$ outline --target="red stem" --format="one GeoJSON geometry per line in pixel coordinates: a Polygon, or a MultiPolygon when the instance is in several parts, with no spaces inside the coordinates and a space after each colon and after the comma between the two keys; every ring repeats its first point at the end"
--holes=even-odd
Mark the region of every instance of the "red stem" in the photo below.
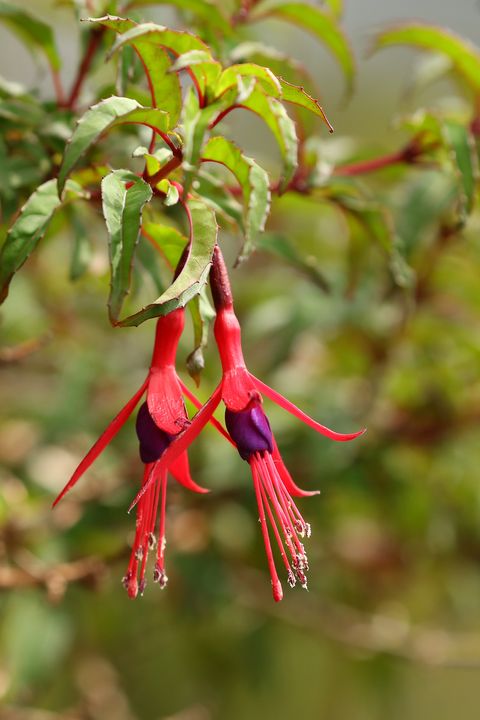
{"type": "Polygon", "coordinates": [[[50,65],[51,69],[52,79],[54,87],[57,103],[58,107],[63,107],[65,102],[65,98],[64,91],[60,75],[58,71],[51,66],[50,65]]]}
{"type": "Polygon", "coordinates": [[[341,176],[354,176],[376,171],[383,168],[399,163],[407,163],[412,162],[411,154],[405,148],[397,152],[355,163],[340,166],[334,169],[334,175],[341,176]]]}
{"type": "Polygon", "coordinates": [[[143,177],[151,186],[155,186],[158,182],[166,177],[175,169],[181,164],[182,158],[178,154],[178,148],[177,151],[177,155],[176,155],[153,175],[149,177],[143,177]]]}
{"type": "Polygon", "coordinates": [[[70,94],[63,106],[69,109],[73,109],[77,101],[83,84],[90,68],[91,64],[105,32],[106,28],[99,27],[91,31],[90,38],[83,57],[78,69],[70,94]]]}

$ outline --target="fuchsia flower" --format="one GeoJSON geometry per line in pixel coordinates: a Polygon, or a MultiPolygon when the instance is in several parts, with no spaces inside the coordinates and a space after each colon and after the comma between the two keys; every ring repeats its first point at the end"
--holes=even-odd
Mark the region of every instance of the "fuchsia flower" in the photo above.
{"type": "MultiPolygon", "coordinates": [[[[267,418],[262,407],[262,393],[321,434],[338,441],[349,441],[361,435],[365,430],[349,434],[340,434],[316,422],[285,398],[252,375],[247,369],[242,351],[240,326],[235,314],[228,276],[221,252],[217,245],[215,250],[210,278],[212,293],[217,312],[214,328],[215,336],[221,359],[223,374],[222,380],[208,401],[200,410],[191,423],[174,438],[158,462],[159,473],[185,454],[186,449],[207,423],[222,399],[226,407],[225,418],[230,437],[242,458],[248,462],[251,468],[263,537],[271,578],[274,599],[279,602],[283,596],[282,586],[278,576],[273,555],[268,525],[273,533],[291,588],[298,582],[306,589],[308,562],[302,540],[310,535],[310,526],[304,519],[292,498],[317,494],[301,490],[293,481],[282,460],[267,418]]],[[[153,484],[153,477],[145,482],[132,504],[141,503],[153,484]]]]}
{"type": "MultiPolygon", "coordinates": [[[[123,582],[131,598],[144,591],[146,563],[149,550],[158,545],[153,579],[165,588],[168,579],[165,570],[165,518],[167,479],[168,471],[181,484],[189,490],[200,493],[208,492],[193,481],[190,475],[187,452],[180,452],[169,464],[161,464],[160,460],[169,446],[189,423],[183,398],[184,394],[199,408],[202,404],[194,397],[178,377],[175,368],[177,346],[184,327],[184,309],[179,309],[157,320],[155,341],[152,359],[148,375],[141,387],[126,404],[89,451],[54,502],[54,507],[75,484],[123,426],[146,391],[147,399],[139,409],[136,424],[141,459],[145,465],[142,487],[147,489],[137,507],[136,532],[128,569],[123,582]],[[155,532],[159,513],[158,543],[155,532]]],[[[224,429],[212,417],[212,422],[225,435],[224,429]]]]}

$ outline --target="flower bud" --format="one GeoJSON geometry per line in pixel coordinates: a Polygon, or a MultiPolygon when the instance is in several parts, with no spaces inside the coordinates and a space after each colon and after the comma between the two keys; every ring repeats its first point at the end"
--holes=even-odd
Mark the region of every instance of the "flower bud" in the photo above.
{"type": "Polygon", "coordinates": [[[138,412],[136,422],[136,430],[139,441],[139,445],[140,457],[143,463],[152,463],[159,459],[175,437],[174,435],[170,435],[159,428],[155,423],[148,410],[147,402],[143,402],[138,412]]]}
{"type": "Polygon", "coordinates": [[[239,453],[243,460],[249,461],[253,454],[266,451],[270,453],[273,451],[273,438],[269,422],[258,400],[252,400],[245,409],[237,412],[227,409],[225,413],[225,419],[227,428],[230,435],[236,444],[239,453]]]}

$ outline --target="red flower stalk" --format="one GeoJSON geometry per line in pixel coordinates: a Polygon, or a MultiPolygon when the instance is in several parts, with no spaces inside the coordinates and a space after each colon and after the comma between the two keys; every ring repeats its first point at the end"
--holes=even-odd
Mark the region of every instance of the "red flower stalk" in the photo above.
{"type": "MultiPolygon", "coordinates": [[[[267,418],[262,408],[262,393],[321,434],[338,441],[349,441],[362,434],[365,430],[349,434],[338,433],[318,423],[281,395],[252,375],[247,369],[243,355],[240,326],[235,314],[229,280],[221,252],[217,245],[214,254],[210,278],[212,294],[217,312],[214,329],[223,369],[222,380],[208,401],[197,414],[190,425],[182,431],[168,447],[159,462],[159,467],[166,466],[182,454],[210,419],[221,398],[226,406],[225,420],[230,437],[242,458],[250,464],[259,512],[259,516],[270,572],[274,599],[279,602],[283,596],[282,586],[277,573],[270,539],[269,524],[286,570],[288,583],[292,587],[298,582],[306,589],[308,562],[302,539],[310,534],[310,525],[305,521],[292,498],[314,495],[317,491],[303,491],[295,484],[282,460],[267,418]]],[[[149,490],[150,481],[147,481],[131,505],[139,503],[149,490]]]]}
{"type": "MultiPolygon", "coordinates": [[[[140,448],[140,456],[145,465],[142,487],[147,489],[137,507],[136,532],[128,569],[123,582],[131,598],[144,591],[146,563],[149,550],[158,545],[153,580],[163,589],[168,581],[165,571],[165,520],[167,473],[170,472],[177,481],[189,490],[201,493],[208,492],[193,481],[190,475],[187,452],[179,453],[169,464],[161,464],[160,460],[172,442],[190,422],[187,417],[183,395],[189,398],[198,409],[202,404],[194,397],[178,377],[175,368],[176,351],[184,325],[184,309],[179,309],[157,320],[155,343],[149,372],[143,384],[109,425],[81,462],[53,504],[55,506],[76,483],[123,426],[138,404],[145,392],[147,396],[138,413],[136,427],[140,448]],[[155,533],[158,515],[158,543],[155,533]]],[[[225,435],[224,429],[212,417],[212,422],[225,435]]]]}

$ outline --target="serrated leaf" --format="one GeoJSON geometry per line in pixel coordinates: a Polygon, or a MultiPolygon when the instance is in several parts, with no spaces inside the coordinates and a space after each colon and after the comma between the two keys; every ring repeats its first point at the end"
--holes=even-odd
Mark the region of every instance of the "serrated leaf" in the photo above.
{"type": "Polygon", "coordinates": [[[249,20],[258,20],[268,17],[273,17],[293,23],[316,36],[332,53],[341,67],[346,77],[348,89],[351,90],[355,71],[355,64],[354,57],[347,38],[339,26],[335,17],[331,12],[303,3],[291,2],[287,0],[264,0],[256,4],[249,16],[249,20]]]}
{"type": "Polygon", "coordinates": [[[251,77],[255,78],[265,91],[269,95],[277,98],[281,96],[281,91],[280,82],[269,69],[253,63],[243,63],[230,66],[223,71],[218,79],[215,88],[215,96],[219,97],[227,90],[237,85],[237,81],[239,77],[251,77]]]}
{"type": "Polygon", "coordinates": [[[63,201],[58,197],[56,180],[52,179],[42,184],[30,197],[22,208],[17,218],[9,230],[4,244],[0,253],[0,302],[4,301],[8,294],[9,284],[14,274],[23,264],[44,235],[55,212],[65,202],[73,197],[85,197],[80,187],[71,181],[67,182],[66,195],[63,201]]]}
{"type": "Polygon", "coordinates": [[[257,234],[264,229],[270,206],[269,175],[252,159],[244,155],[238,147],[232,142],[221,136],[211,138],[204,147],[202,160],[219,163],[225,166],[236,178],[242,190],[244,202],[244,214],[245,242],[238,260],[243,261],[252,251],[257,234]]]}
{"type": "Polygon", "coordinates": [[[242,101],[242,106],[258,114],[272,132],[279,146],[283,161],[283,175],[280,190],[284,190],[295,173],[298,161],[298,141],[294,124],[280,101],[266,96],[261,88],[255,87],[248,97],[242,101]]]}
{"type": "Polygon", "coordinates": [[[328,128],[329,132],[333,132],[333,128],[328,119],[323,109],[317,100],[312,97],[305,91],[303,87],[294,85],[279,77],[279,79],[281,86],[281,97],[282,101],[292,103],[308,110],[319,116],[324,122],[328,128]]]}
{"type": "Polygon", "coordinates": [[[187,260],[181,272],[169,288],[154,302],[119,323],[123,326],[136,326],[151,318],[168,314],[179,307],[183,307],[198,294],[207,281],[210,269],[213,252],[217,238],[217,225],[214,212],[203,202],[189,199],[188,204],[192,218],[191,243],[187,260]]]}
{"type": "Polygon", "coordinates": [[[211,55],[205,51],[201,50],[192,50],[182,55],[178,56],[171,68],[171,72],[186,70],[192,75],[194,67],[194,73],[199,87],[203,97],[209,99],[213,98],[215,94],[215,87],[222,70],[221,64],[213,59],[211,55]]]}
{"type": "Polygon", "coordinates": [[[409,23],[395,26],[379,33],[374,40],[372,51],[400,44],[412,45],[422,49],[444,54],[449,58],[456,70],[476,93],[480,93],[480,53],[477,47],[446,29],[420,23],[409,23]]]}
{"type": "Polygon", "coordinates": [[[61,61],[57,50],[53,31],[51,27],[15,6],[0,0],[0,20],[11,28],[25,43],[28,50],[37,49],[43,52],[47,58],[49,63],[54,70],[59,70],[61,66],[61,61]]]}
{"type": "Polygon", "coordinates": [[[168,114],[156,108],[144,108],[131,98],[112,96],[91,107],[77,123],[71,138],[66,147],[58,178],[58,191],[61,195],[67,177],[80,158],[97,139],[104,133],[117,125],[131,123],[145,125],[163,133],[167,132],[169,125],[169,118],[168,114]]]}
{"type": "MultiPolygon", "coordinates": [[[[144,50],[147,45],[152,46],[152,51],[156,48],[163,48],[177,57],[194,50],[202,51],[211,55],[209,48],[199,37],[184,31],[177,31],[152,23],[144,23],[130,28],[119,37],[110,52],[109,57],[128,43],[138,48],[141,42],[141,53],[145,55],[144,50]]],[[[194,64],[189,69],[191,75],[200,92],[204,95],[206,79],[201,65],[197,68],[194,64]]],[[[148,66],[151,74],[155,69],[155,60],[153,52],[148,66]]],[[[150,76],[150,87],[152,88],[153,82],[150,76]]]]}
{"type": "MultiPolygon", "coordinates": [[[[295,59],[288,55],[260,42],[245,42],[236,46],[230,55],[231,60],[235,62],[248,60],[269,68],[281,83],[285,81],[302,89],[305,85],[311,88],[315,87],[314,81],[306,67],[295,59]]],[[[306,93],[304,97],[291,98],[285,97],[283,101],[295,103],[295,119],[302,129],[302,136],[306,137],[312,134],[315,130],[310,113],[305,112],[305,108],[317,114],[318,109],[311,106],[308,101],[311,96],[306,93]]]]}
{"type": "Polygon", "coordinates": [[[111,285],[108,303],[110,320],[114,325],[118,324],[118,320],[124,300],[130,290],[131,275],[135,252],[139,237],[142,219],[143,206],[151,199],[153,192],[149,184],[133,173],[123,170],[117,170],[104,177],[101,184],[103,212],[108,230],[109,238],[111,277],[111,285]]]}
{"type": "Polygon", "coordinates": [[[216,4],[208,0],[131,0],[129,3],[129,9],[136,7],[154,5],[171,5],[180,9],[188,11],[195,15],[211,27],[225,34],[231,34],[232,28],[230,24],[216,4]]]}
{"type": "Polygon", "coordinates": [[[210,53],[204,50],[191,50],[177,57],[171,68],[170,72],[178,72],[192,65],[212,62],[212,57],[210,53]]]}
{"type": "MultiPolygon", "coordinates": [[[[148,35],[125,39],[122,45],[123,51],[127,46],[132,46],[140,59],[146,75],[150,92],[152,105],[168,113],[170,118],[170,124],[172,128],[177,125],[181,110],[182,102],[180,81],[177,74],[169,72],[173,64],[165,49],[151,41],[148,35]]],[[[128,31],[138,27],[133,21],[109,16],[91,21],[125,35],[128,31]]]]}

